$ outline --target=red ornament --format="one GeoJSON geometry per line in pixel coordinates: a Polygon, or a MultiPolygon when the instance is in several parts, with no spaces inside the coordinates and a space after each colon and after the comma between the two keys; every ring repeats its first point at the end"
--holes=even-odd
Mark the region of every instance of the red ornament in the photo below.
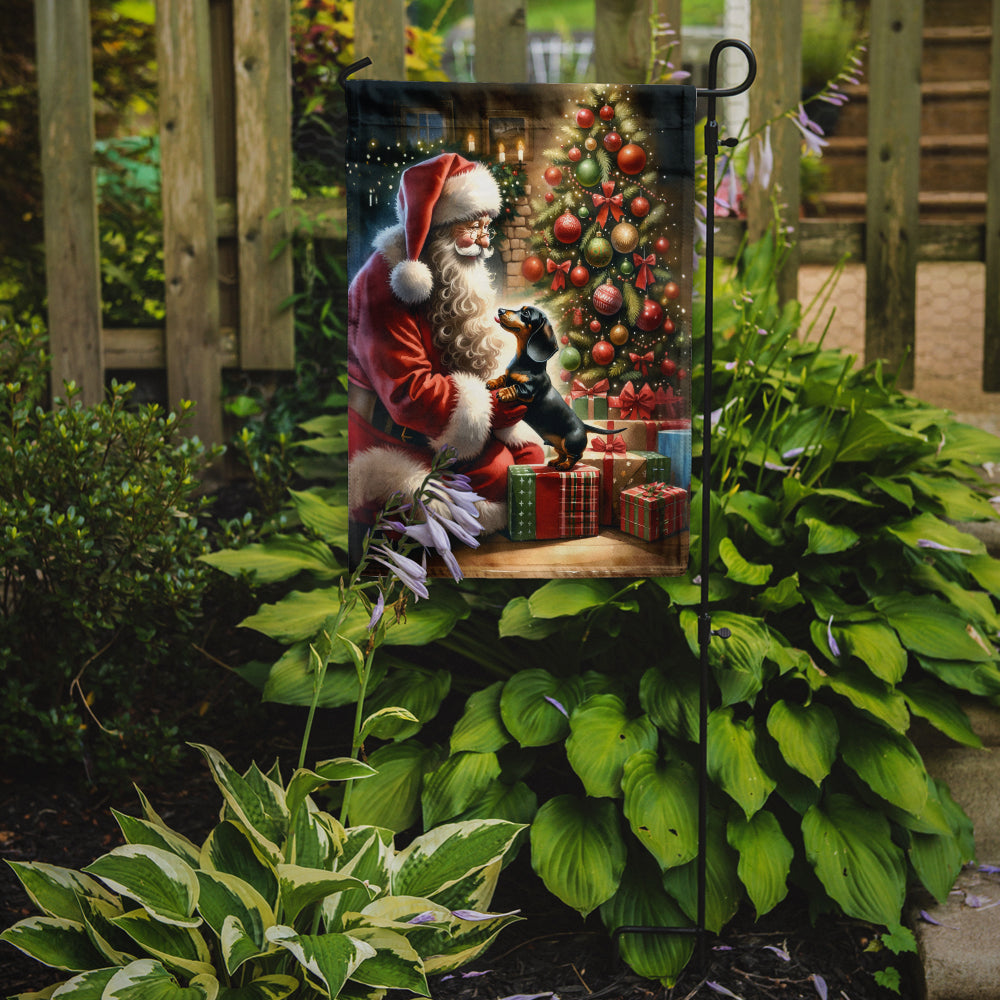
{"type": "Polygon", "coordinates": [[[569,339],[568,335],[562,335],[560,339],[561,344],[566,345],[570,344],[569,343],[569,339]]]}
{"type": "Polygon", "coordinates": [[[560,378],[563,383],[568,383],[572,380],[573,376],[573,372],[566,370],[562,370],[560,373],[560,378]]]}
{"type": "Polygon", "coordinates": [[[607,104],[601,107],[599,114],[602,120],[607,121],[611,121],[614,117],[615,112],[613,107],[607,104]]]}
{"type": "Polygon", "coordinates": [[[686,378],[688,374],[686,370],[682,369],[677,372],[677,377],[682,380],[686,378]]]}
{"type": "Polygon", "coordinates": [[[665,237],[659,237],[654,244],[656,250],[661,253],[665,253],[670,247],[670,241],[665,237]]]}
{"type": "Polygon", "coordinates": [[[630,204],[630,209],[633,215],[639,218],[645,217],[650,212],[650,203],[646,198],[640,195],[635,197],[630,204]]]}
{"type": "Polygon", "coordinates": [[[593,295],[593,306],[600,314],[608,316],[613,315],[619,311],[623,302],[623,296],[621,290],[613,284],[608,283],[598,286],[593,295]]]}
{"type": "Polygon", "coordinates": [[[610,152],[616,152],[622,148],[623,142],[622,138],[619,133],[612,131],[603,137],[603,144],[605,149],[610,152]]]}
{"type": "Polygon", "coordinates": [[[546,182],[551,186],[555,186],[562,182],[563,176],[562,171],[556,166],[549,166],[544,172],[543,176],[546,182]]]}
{"type": "Polygon", "coordinates": [[[646,162],[646,154],[641,147],[632,142],[623,146],[618,152],[617,161],[618,166],[625,174],[636,175],[644,169],[646,162]]]}
{"type": "Polygon", "coordinates": [[[661,373],[665,376],[670,376],[676,373],[677,367],[675,362],[668,358],[664,358],[661,363],[660,367],[661,373]]]}
{"type": "Polygon", "coordinates": [[[582,153],[578,146],[574,146],[569,149],[567,154],[568,158],[571,162],[577,162],[581,159],[582,153]]]}
{"type": "Polygon", "coordinates": [[[579,264],[572,269],[569,276],[572,284],[577,287],[582,287],[588,283],[590,279],[590,270],[586,267],[579,264]]]}
{"type": "Polygon", "coordinates": [[[602,340],[595,343],[591,349],[591,357],[596,364],[603,366],[610,364],[614,360],[615,354],[615,349],[613,345],[607,341],[602,340]]]}
{"type": "Polygon", "coordinates": [[[598,319],[593,319],[589,324],[589,328],[592,333],[599,333],[602,327],[601,323],[598,319]]]}
{"type": "Polygon", "coordinates": [[[582,231],[582,226],[579,219],[568,211],[556,219],[553,229],[554,234],[559,241],[565,244],[571,244],[580,238],[582,231]]]}
{"type": "Polygon", "coordinates": [[[636,325],[644,331],[649,332],[659,327],[663,320],[664,316],[664,312],[662,307],[659,303],[652,299],[648,298],[644,300],[640,313],[636,320],[636,325]]]}
{"type": "Polygon", "coordinates": [[[673,334],[676,328],[673,320],[669,316],[668,315],[664,321],[662,329],[665,333],[669,334],[673,334]]]}
{"type": "Polygon", "coordinates": [[[580,108],[576,115],[576,122],[579,127],[585,129],[589,129],[594,123],[595,118],[592,110],[588,108],[580,108]]]}
{"type": "Polygon", "coordinates": [[[521,271],[524,278],[533,283],[538,281],[545,273],[545,265],[539,256],[533,255],[524,259],[521,266],[521,271]]]}
{"type": "Polygon", "coordinates": [[[680,294],[680,287],[675,281],[669,281],[664,286],[663,292],[666,299],[674,300],[678,298],[680,294]]]}
{"type": "Polygon", "coordinates": [[[573,322],[575,326],[583,326],[583,314],[581,308],[575,308],[573,311],[573,322]]]}
{"type": "Polygon", "coordinates": [[[549,191],[544,194],[544,199],[546,203],[551,204],[555,200],[555,196],[553,192],[549,191]]]}

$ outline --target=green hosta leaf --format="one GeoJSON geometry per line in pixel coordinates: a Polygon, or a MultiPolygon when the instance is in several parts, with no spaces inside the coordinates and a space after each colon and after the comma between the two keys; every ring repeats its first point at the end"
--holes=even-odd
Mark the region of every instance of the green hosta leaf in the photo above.
{"type": "Polygon", "coordinates": [[[367,943],[343,933],[335,933],[319,935],[299,935],[289,926],[278,925],[267,930],[267,937],[270,942],[289,951],[314,980],[322,985],[331,997],[338,996],[341,989],[363,961],[375,957],[375,949],[367,943]]]}
{"type": "Polygon", "coordinates": [[[421,798],[425,828],[433,827],[444,821],[453,819],[470,806],[500,774],[501,770],[495,753],[465,752],[451,755],[438,769],[426,776],[421,798]]]}
{"type": "Polygon", "coordinates": [[[725,499],[725,514],[739,518],[749,525],[758,536],[770,546],[779,547],[785,538],[781,525],[780,510],[772,498],[746,490],[740,490],[725,499]]]}
{"type": "Polygon", "coordinates": [[[950,476],[927,476],[912,472],[906,475],[907,480],[915,486],[919,492],[939,505],[945,518],[958,522],[995,519],[996,513],[988,500],[963,483],[950,476]]]}
{"type": "Polygon", "coordinates": [[[300,769],[296,770],[289,782],[285,796],[286,806],[290,814],[296,813],[309,795],[333,781],[355,780],[373,777],[377,772],[373,767],[354,758],[343,757],[329,760],[318,763],[314,770],[300,769]]]}
{"type": "Polygon", "coordinates": [[[882,814],[843,794],[832,794],[822,803],[810,808],[803,819],[802,828],[807,858],[827,892],[841,907],[848,916],[882,925],[898,924],[905,895],[905,867],[902,852],[892,841],[889,823],[882,814]]]}
{"type": "Polygon", "coordinates": [[[381,747],[369,756],[369,762],[377,774],[352,788],[350,804],[351,825],[370,825],[400,832],[410,827],[418,820],[420,813],[420,798],[425,773],[438,765],[439,755],[434,749],[427,748],[415,741],[407,741],[381,747]]]}
{"type": "Polygon", "coordinates": [[[917,661],[925,671],[951,687],[966,691],[974,695],[991,696],[1000,695],[1000,670],[995,664],[986,662],[976,663],[965,661],[938,660],[931,657],[918,656],[917,661]]]}
{"type": "Polygon", "coordinates": [[[442,825],[419,836],[394,858],[392,877],[392,893],[419,896],[434,899],[445,890],[473,873],[499,862],[510,848],[522,827],[502,820],[476,820],[442,825]]]}
{"type": "Polygon", "coordinates": [[[897,632],[904,646],[921,655],[944,660],[965,660],[980,662],[996,659],[995,652],[979,632],[958,613],[935,597],[920,595],[887,595],[874,598],[874,604],[897,632]]]}
{"type": "Polygon", "coordinates": [[[505,727],[522,746],[544,746],[565,738],[569,730],[569,716],[584,697],[583,683],[579,677],[560,679],[542,669],[529,669],[517,673],[505,683],[500,700],[501,716],[505,727]]]}
{"type": "Polygon", "coordinates": [[[43,964],[58,969],[76,972],[104,966],[105,962],[100,953],[96,951],[83,924],[65,918],[34,916],[20,921],[0,933],[0,940],[7,942],[43,964]]]}
{"type": "MultiPolygon", "coordinates": [[[[730,705],[743,701],[751,701],[763,685],[763,665],[771,646],[770,634],[760,619],[731,612],[717,612],[712,614],[712,627],[714,631],[726,628],[731,632],[730,638],[713,637],[708,649],[708,658],[723,694],[723,704],[730,705]]],[[[680,620],[692,654],[700,658],[698,634],[698,617],[694,612],[685,610],[681,613],[680,620]]]]}
{"type": "MultiPolygon", "coordinates": [[[[612,897],[600,906],[600,915],[605,926],[611,934],[620,927],[686,927],[692,924],[675,901],[662,888],[655,866],[641,858],[630,858],[618,889],[612,897]]],[[[659,981],[668,987],[672,987],[690,959],[694,948],[694,936],[682,934],[625,933],[619,939],[620,955],[638,975],[659,981]]]]}
{"type": "Polygon", "coordinates": [[[921,542],[930,542],[940,546],[979,555],[985,554],[986,550],[983,542],[929,513],[922,513],[907,521],[887,526],[886,530],[898,538],[906,545],[915,549],[921,549],[921,542]]]}
{"type": "Polygon", "coordinates": [[[252,543],[237,549],[223,550],[202,555],[199,559],[232,576],[249,575],[255,584],[264,585],[289,579],[300,573],[308,573],[320,580],[330,580],[346,571],[338,563],[326,542],[311,541],[299,536],[274,535],[262,543],[252,543]]]}
{"type": "Polygon", "coordinates": [[[500,638],[517,637],[533,640],[543,639],[562,630],[566,624],[556,619],[544,619],[533,617],[527,597],[516,597],[508,602],[501,615],[498,628],[500,638]]]}
{"type": "Polygon", "coordinates": [[[396,738],[404,738],[417,732],[422,726],[421,720],[409,710],[405,708],[393,706],[379,709],[366,717],[359,732],[360,739],[365,740],[370,736],[385,740],[396,738]]]}
{"type": "Polygon", "coordinates": [[[995,597],[1000,596],[1000,560],[986,554],[965,559],[963,564],[979,585],[995,597]]]}
{"type": "Polygon", "coordinates": [[[199,871],[198,876],[200,887],[199,910],[206,922],[225,945],[228,936],[230,947],[224,947],[227,970],[231,976],[243,962],[265,950],[264,930],[276,922],[271,906],[251,885],[233,876],[222,873],[199,871]],[[224,935],[226,921],[238,922],[238,928],[232,928],[224,935]],[[233,937],[241,944],[237,952],[232,945],[233,937]],[[250,954],[242,943],[248,939],[250,944],[250,954]]]}
{"type": "Polygon", "coordinates": [[[289,490],[289,494],[296,512],[304,525],[327,543],[336,545],[345,550],[347,546],[349,508],[344,505],[334,505],[327,502],[318,492],[289,490]]]}
{"type": "Polygon", "coordinates": [[[805,554],[810,555],[831,555],[845,551],[857,543],[860,536],[852,529],[845,525],[836,525],[814,518],[807,517],[803,519],[808,529],[808,542],[805,554]]]}
{"type": "Polygon", "coordinates": [[[157,960],[141,959],[117,971],[109,981],[102,996],[102,1000],[216,1000],[219,994],[219,982],[210,974],[198,975],[185,987],[180,986],[175,978],[157,960]]]}
{"type": "Polygon", "coordinates": [[[778,699],[773,705],[768,715],[767,728],[780,747],[782,756],[789,765],[808,777],[818,786],[830,772],[836,757],[839,733],[834,713],[826,706],[816,702],[804,706],[778,699]]]}
{"type": "Polygon", "coordinates": [[[773,564],[756,564],[748,562],[740,553],[730,538],[724,536],[719,543],[719,554],[727,569],[727,576],[732,580],[738,583],[750,586],[763,586],[768,582],[773,570],[773,564]]]}
{"type": "Polygon", "coordinates": [[[883,492],[896,502],[908,509],[912,509],[914,502],[913,490],[903,482],[886,477],[868,475],[864,476],[870,483],[883,492]]]}
{"type": "Polygon", "coordinates": [[[224,987],[219,994],[217,1000],[284,1000],[292,995],[300,984],[298,979],[286,975],[274,974],[260,977],[245,985],[238,987],[224,987]]]}
{"type": "Polygon", "coordinates": [[[683,661],[671,664],[669,673],[657,667],[651,667],[643,675],[640,682],[639,695],[639,704],[657,726],[676,739],[692,741],[697,741],[699,729],[699,677],[691,662],[683,661]]]}
{"type": "Polygon", "coordinates": [[[922,435],[890,422],[870,410],[860,412],[855,416],[841,442],[836,458],[838,463],[868,461],[880,458],[889,448],[926,445],[926,438],[922,435]]]}
{"type": "Polygon", "coordinates": [[[605,604],[613,597],[618,589],[609,581],[598,579],[560,579],[547,582],[528,597],[529,610],[534,617],[544,619],[573,616],[605,604]]]}
{"type": "Polygon", "coordinates": [[[728,844],[740,853],[737,872],[755,908],[758,919],[784,899],[788,892],[787,880],[794,855],[794,848],[785,836],[774,814],[762,809],[749,820],[737,816],[727,825],[728,844]]]}
{"type": "Polygon", "coordinates": [[[620,832],[617,807],[610,801],[562,795],[547,800],[538,811],[530,833],[532,866],[551,893],[585,916],[617,892],[626,863],[626,848],[620,832]]]}
{"type": "Polygon", "coordinates": [[[973,729],[968,716],[951,691],[930,680],[905,682],[900,688],[911,712],[925,719],[950,738],[963,745],[976,748],[982,747],[982,740],[973,729]]]}
{"type": "Polygon", "coordinates": [[[927,774],[919,754],[906,736],[855,718],[850,721],[849,737],[841,741],[840,752],[845,762],[878,795],[907,812],[919,815],[927,799],[927,774]]]}
{"type": "Polygon", "coordinates": [[[211,956],[204,938],[196,929],[162,923],[149,915],[145,910],[138,909],[113,918],[112,923],[123,931],[149,954],[160,960],[171,969],[181,970],[187,975],[212,974],[211,956]]]}
{"type": "Polygon", "coordinates": [[[538,806],[536,794],[523,782],[519,781],[509,785],[502,780],[495,780],[485,788],[477,799],[456,818],[460,820],[495,818],[526,825],[531,823],[537,811],[538,806]]]}
{"type": "Polygon", "coordinates": [[[710,778],[738,803],[748,818],[760,809],[777,784],[766,773],[757,761],[756,750],[757,737],[753,717],[740,722],[733,718],[733,708],[713,709],[708,718],[708,771],[710,778]]]}
{"type": "Polygon", "coordinates": [[[116,899],[97,880],[74,870],[38,862],[7,861],[36,907],[48,916],[59,917],[78,922],[84,917],[79,900],[80,896],[89,896],[113,903],[116,899]]]}
{"type": "Polygon", "coordinates": [[[127,842],[131,844],[143,844],[159,848],[173,853],[192,866],[197,866],[200,850],[188,838],[160,824],[126,815],[113,809],[112,812],[127,842]]]}
{"type": "Polygon", "coordinates": [[[431,670],[412,667],[393,671],[372,693],[366,701],[366,707],[370,712],[388,708],[402,708],[409,711],[418,721],[411,722],[399,721],[391,725],[383,724],[381,738],[392,738],[398,741],[415,735],[422,725],[435,717],[451,685],[451,673],[444,670],[431,670]]]}
{"type": "Polygon", "coordinates": [[[352,876],[338,872],[317,870],[296,865],[281,864],[277,866],[281,896],[283,917],[293,922],[304,908],[320,901],[331,895],[350,889],[368,890],[362,881],[352,876]]]}
{"type": "Polygon", "coordinates": [[[910,836],[909,859],[921,882],[939,903],[945,903],[965,860],[957,838],[952,834],[932,834],[913,832],[910,836]]]}
{"type": "Polygon", "coordinates": [[[754,598],[756,605],[763,613],[779,613],[806,602],[800,590],[799,576],[797,572],[784,578],[773,586],[763,591],[754,598]]]}
{"type": "Polygon", "coordinates": [[[202,846],[200,862],[200,868],[209,872],[219,872],[232,875],[249,884],[273,907],[277,905],[277,876],[271,863],[255,844],[244,826],[231,821],[224,821],[215,827],[202,846]]]}
{"type": "Polygon", "coordinates": [[[976,623],[989,634],[996,635],[1000,630],[1000,619],[990,594],[979,590],[968,589],[967,585],[958,583],[948,579],[927,561],[913,568],[911,575],[914,590],[924,590],[934,592],[966,618],[976,623]]]}
{"type": "Polygon", "coordinates": [[[566,753],[569,764],[581,780],[588,795],[596,797],[620,798],[623,766],[628,758],[638,750],[654,750],[658,741],[658,733],[655,725],[646,715],[632,720],[626,715],[624,702],[615,695],[593,695],[575,709],[570,720],[571,733],[566,742],[566,753]]]}
{"type": "Polygon", "coordinates": [[[850,667],[841,667],[834,673],[823,675],[815,668],[809,671],[807,678],[814,688],[825,687],[848,700],[856,707],[866,711],[898,732],[905,732],[909,724],[909,714],[901,694],[883,682],[872,676],[869,671],[850,667]]]}
{"type": "Polygon", "coordinates": [[[622,784],[624,795],[623,811],[635,836],[656,860],[662,870],[687,863],[698,854],[697,781],[689,765],[678,760],[660,760],[653,750],[645,750],[635,754],[625,762],[622,784]]]}
{"type": "Polygon", "coordinates": [[[996,435],[983,429],[954,421],[949,421],[943,435],[944,440],[937,454],[938,460],[945,462],[954,461],[963,462],[973,466],[978,466],[985,462],[1000,462],[1000,449],[996,435]]]}
{"type": "Polygon", "coordinates": [[[136,901],[154,918],[164,923],[184,927],[196,927],[202,921],[195,913],[199,892],[198,880],[191,866],[171,852],[144,844],[116,847],[83,870],[100,878],[111,890],[136,901]]]}
{"type": "Polygon", "coordinates": [[[511,738],[503,724],[500,709],[500,697],[503,686],[503,681],[498,681],[474,693],[468,699],[462,716],[455,725],[451,736],[450,747],[452,754],[461,751],[494,752],[509,743],[511,738]]]}
{"type": "Polygon", "coordinates": [[[385,928],[360,926],[351,930],[351,936],[372,946],[375,950],[375,955],[365,960],[351,975],[352,980],[373,987],[388,989],[403,989],[422,996],[430,996],[421,957],[403,935],[385,928]]]}
{"type": "MultiPolygon", "coordinates": [[[[675,577],[661,577],[653,578],[652,582],[666,593],[673,604],[682,607],[687,607],[700,604],[701,598],[701,584],[692,582],[690,576],[677,576],[675,577]]],[[[721,574],[712,574],[708,581],[709,600],[713,602],[723,601],[729,598],[739,589],[737,584],[721,574]]],[[[693,516],[691,524],[695,524],[693,516]]]]}
{"type": "Polygon", "coordinates": [[[856,657],[866,664],[873,675],[891,685],[897,684],[906,672],[907,654],[893,630],[877,622],[859,622],[833,626],[833,633],[842,651],[856,657]]]}
{"type": "MultiPolygon", "coordinates": [[[[722,815],[713,811],[709,816],[707,828],[705,926],[714,933],[719,933],[724,925],[732,918],[744,896],[744,890],[737,873],[737,855],[726,842],[726,827],[722,815]]],[[[686,915],[692,920],[697,920],[698,902],[698,859],[668,870],[662,876],[664,888],[679,904],[686,915]]]]}
{"type": "MultiPolygon", "coordinates": [[[[315,687],[317,678],[312,665],[309,642],[298,642],[289,647],[271,667],[263,684],[262,700],[287,705],[310,706],[316,696],[315,687]]],[[[357,702],[360,689],[357,674],[353,666],[340,666],[330,663],[323,676],[316,707],[333,708],[357,702]]],[[[375,660],[368,686],[377,685],[385,677],[387,663],[384,656],[375,660]]]]}

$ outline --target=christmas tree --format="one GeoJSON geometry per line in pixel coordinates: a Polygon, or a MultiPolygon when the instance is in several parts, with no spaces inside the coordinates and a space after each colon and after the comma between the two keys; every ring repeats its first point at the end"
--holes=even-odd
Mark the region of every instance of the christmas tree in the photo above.
{"type": "Polygon", "coordinates": [[[590,87],[570,109],[560,130],[560,148],[545,150],[545,195],[533,201],[535,234],[521,273],[530,282],[540,284],[540,302],[561,335],[563,346],[559,356],[564,382],[579,380],[589,388],[607,379],[610,395],[618,395],[631,382],[634,391],[647,384],[658,398],[684,396],[691,345],[680,285],[674,275],[684,243],[677,208],[649,156],[654,144],[630,104],[626,88],[590,87]]]}

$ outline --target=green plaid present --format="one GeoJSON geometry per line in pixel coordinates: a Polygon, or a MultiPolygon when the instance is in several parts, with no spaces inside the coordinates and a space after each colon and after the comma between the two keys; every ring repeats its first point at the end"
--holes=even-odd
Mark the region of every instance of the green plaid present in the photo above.
{"type": "Polygon", "coordinates": [[[678,533],[686,528],[688,523],[687,491],[679,487],[670,486],[667,482],[657,481],[623,490],[621,494],[621,530],[648,541],[652,541],[678,533]]]}

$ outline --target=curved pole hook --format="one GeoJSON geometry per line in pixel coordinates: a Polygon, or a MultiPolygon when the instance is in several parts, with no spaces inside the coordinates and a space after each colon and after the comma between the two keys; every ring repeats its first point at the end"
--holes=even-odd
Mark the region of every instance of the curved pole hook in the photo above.
{"type": "Polygon", "coordinates": [[[757,71],[756,57],[749,44],[737,39],[723,39],[714,46],[709,58],[709,87],[705,89],[701,88],[697,90],[697,97],[707,97],[711,99],[738,95],[749,89],[755,79],[757,71]],[[742,83],[734,87],[717,89],[718,62],[722,52],[728,48],[736,48],[743,52],[747,60],[748,66],[747,76],[742,83]]]}
{"type": "Polygon", "coordinates": [[[341,69],[337,77],[337,82],[341,89],[346,89],[345,85],[348,77],[366,67],[373,64],[372,59],[366,56],[361,59],[341,69]]]}

